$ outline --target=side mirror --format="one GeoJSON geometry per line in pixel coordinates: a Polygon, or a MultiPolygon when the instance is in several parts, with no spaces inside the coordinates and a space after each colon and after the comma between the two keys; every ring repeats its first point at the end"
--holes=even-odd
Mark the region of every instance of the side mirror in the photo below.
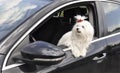
{"type": "MultiPolygon", "coordinates": [[[[52,65],[60,63],[65,57],[65,54],[62,50],[62,49],[52,44],[45,42],[41,41],[37,41],[35,42],[30,44],[26,46],[21,49],[21,56],[23,57],[19,59],[21,60],[25,63],[30,64],[43,65],[47,66],[48,65],[52,65]]],[[[18,59],[20,58],[15,58],[18,59]]]]}

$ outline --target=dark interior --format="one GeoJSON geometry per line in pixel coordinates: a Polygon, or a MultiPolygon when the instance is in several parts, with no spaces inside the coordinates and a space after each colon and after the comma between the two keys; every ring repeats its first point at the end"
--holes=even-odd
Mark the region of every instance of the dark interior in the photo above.
{"type": "Polygon", "coordinates": [[[61,36],[72,29],[72,28],[75,23],[75,21],[74,16],[79,15],[77,14],[82,15],[83,15],[87,17],[88,17],[87,21],[88,19],[89,21],[88,12],[87,14],[88,10],[87,8],[75,7],[77,8],[73,8],[69,9],[59,12],[52,16],[49,20],[44,23],[41,27],[37,28],[37,31],[36,29],[33,33],[32,31],[31,37],[32,35],[31,41],[35,40],[33,41],[39,41],[39,40],[43,41],[47,41],[48,42],[56,45],[61,37],[63,37],[61,36]],[[64,12],[62,16],[60,16],[60,13],[61,15],[63,11],[64,12]],[[59,16],[58,14],[59,13],[59,16]]]}

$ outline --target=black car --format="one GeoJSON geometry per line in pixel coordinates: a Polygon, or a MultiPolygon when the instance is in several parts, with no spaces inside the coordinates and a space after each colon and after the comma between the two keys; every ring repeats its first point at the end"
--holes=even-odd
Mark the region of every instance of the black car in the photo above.
{"type": "Polygon", "coordinates": [[[0,0],[0,72],[3,73],[120,73],[120,1],[118,0],[0,0]],[[95,30],[94,38],[87,52],[87,56],[85,57],[74,58],[70,51],[69,50],[64,52],[62,50],[64,46],[58,46],[56,45],[61,37],[62,37],[62,35],[71,30],[75,22],[74,15],[81,15],[86,16],[88,21],[92,24],[95,30]],[[36,45],[37,44],[36,48],[34,45],[36,45]]]}

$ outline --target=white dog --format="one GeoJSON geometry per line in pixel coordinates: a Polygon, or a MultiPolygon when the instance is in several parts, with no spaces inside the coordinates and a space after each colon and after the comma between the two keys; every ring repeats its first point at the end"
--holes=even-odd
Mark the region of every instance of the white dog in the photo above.
{"type": "Polygon", "coordinates": [[[62,45],[68,46],[68,48],[65,48],[64,51],[69,50],[71,50],[73,55],[76,57],[81,57],[79,56],[85,57],[86,55],[87,49],[89,45],[93,38],[94,32],[94,30],[91,24],[89,24],[91,23],[85,20],[87,18],[85,17],[80,15],[76,15],[78,16],[75,16],[76,20],[76,24],[73,26],[72,31],[70,31],[63,35],[61,39],[59,41],[57,45],[59,46],[62,45]]]}

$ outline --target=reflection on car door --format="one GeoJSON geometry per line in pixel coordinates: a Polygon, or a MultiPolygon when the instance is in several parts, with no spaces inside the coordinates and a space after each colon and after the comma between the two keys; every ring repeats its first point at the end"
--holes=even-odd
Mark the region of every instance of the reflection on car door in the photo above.
{"type": "Polygon", "coordinates": [[[59,68],[55,71],[52,72],[55,73],[75,73],[73,72],[77,73],[81,73],[79,72],[86,73],[99,73],[100,71],[99,72],[100,69],[99,64],[103,62],[105,60],[106,56],[105,57],[104,53],[107,53],[103,50],[106,49],[106,39],[102,39],[104,40],[94,40],[92,44],[90,45],[89,49],[90,49],[87,54],[87,57],[80,59],[76,60],[75,62],[61,68],[59,68]],[[95,59],[96,58],[98,59],[95,59]]]}
{"type": "Polygon", "coordinates": [[[108,38],[107,39],[108,48],[109,50],[108,55],[106,60],[107,61],[102,64],[105,65],[101,67],[103,67],[102,71],[105,71],[101,73],[120,73],[120,54],[119,56],[120,52],[120,7],[119,3],[106,2],[102,2],[100,3],[101,5],[102,8],[103,6],[104,16],[105,14],[104,18],[105,22],[104,22],[107,26],[108,34],[106,34],[110,37],[108,38]]]}

